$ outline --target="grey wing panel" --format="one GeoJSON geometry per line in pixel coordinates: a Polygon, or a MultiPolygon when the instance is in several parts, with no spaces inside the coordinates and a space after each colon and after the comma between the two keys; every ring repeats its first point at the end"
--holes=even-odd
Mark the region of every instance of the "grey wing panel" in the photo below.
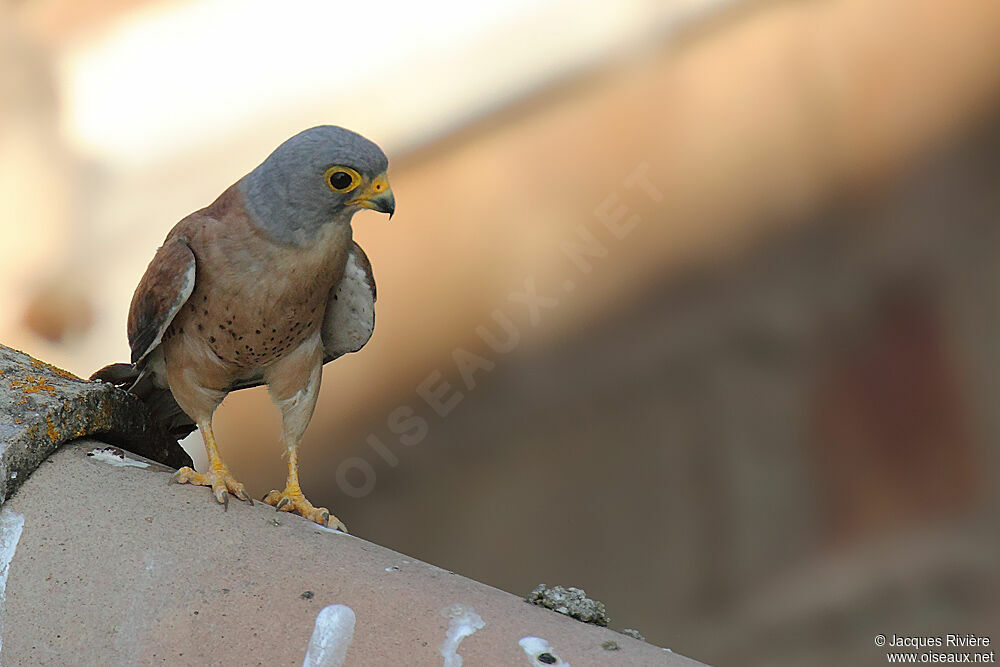
{"type": "Polygon", "coordinates": [[[354,242],[348,257],[343,278],[331,292],[321,330],[324,349],[324,363],[331,361],[345,354],[359,350],[368,342],[374,330],[376,290],[370,263],[363,250],[354,242]]]}

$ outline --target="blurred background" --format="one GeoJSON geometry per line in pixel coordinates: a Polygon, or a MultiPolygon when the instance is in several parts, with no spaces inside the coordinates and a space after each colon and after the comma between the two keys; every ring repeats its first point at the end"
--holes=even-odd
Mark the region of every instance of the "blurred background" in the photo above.
{"type": "MultiPolygon", "coordinates": [[[[303,488],[313,502],[330,507],[361,537],[523,596],[539,583],[579,586],[607,604],[613,628],[635,627],[651,641],[715,665],[883,665],[874,634],[990,633],[1000,627],[1000,533],[998,527],[1000,276],[1000,7],[994,0],[714,0],[508,0],[504,3],[382,2],[376,11],[313,0],[279,5],[258,0],[0,0],[0,341],[85,376],[106,363],[128,359],[124,324],[132,290],[173,223],[210,202],[290,135],[326,122],[354,128],[386,149],[398,210],[392,221],[370,212],[355,217],[355,236],[373,263],[379,294],[375,335],[366,348],[327,367],[318,408],[301,450],[303,488]]],[[[226,462],[257,497],[284,483],[277,412],[260,388],[231,395],[218,414],[216,430],[226,462]]],[[[197,436],[184,444],[204,461],[197,436]]]]}

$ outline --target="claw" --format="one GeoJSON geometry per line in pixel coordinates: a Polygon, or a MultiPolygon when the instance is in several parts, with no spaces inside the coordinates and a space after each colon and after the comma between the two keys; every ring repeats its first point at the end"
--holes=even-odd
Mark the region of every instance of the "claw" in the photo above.
{"type": "Polygon", "coordinates": [[[231,494],[242,500],[248,501],[252,505],[252,500],[247,496],[244,485],[235,480],[225,465],[216,460],[210,464],[209,470],[204,473],[199,473],[188,467],[181,468],[174,473],[168,481],[171,484],[190,484],[210,487],[212,494],[216,501],[224,506],[224,511],[228,511],[229,495],[231,494]]]}
{"type": "Polygon", "coordinates": [[[248,502],[252,507],[254,503],[252,499],[246,492],[244,488],[240,487],[237,491],[236,495],[240,500],[248,502]]]}
{"type": "Polygon", "coordinates": [[[168,485],[173,484],[181,484],[189,481],[188,473],[195,473],[192,469],[187,467],[183,467],[176,470],[171,476],[168,481],[168,485]]]}
{"type": "Polygon", "coordinates": [[[342,522],[325,507],[315,507],[305,498],[297,487],[290,487],[281,492],[277,491],[272,491],[264,497],[263,501],[267,504],[274,506],[277,511],[292,512],[318,524],[334,528],[346,533],[347,531],[342,522]]]}

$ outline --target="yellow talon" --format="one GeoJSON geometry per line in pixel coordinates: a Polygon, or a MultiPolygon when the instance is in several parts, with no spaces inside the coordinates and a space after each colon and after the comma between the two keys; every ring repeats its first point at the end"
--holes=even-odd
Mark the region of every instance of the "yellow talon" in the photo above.
{"type": "Polygon", "coordinates": [[[293,512],[316,523],[348,533],[346,526],[326,508],[313,506],[304,496],[299,488],[289,486],[283,491],[273,490],[263,498],[263,502],[273,506],[277,511],[288,512],[293,512]]]}
{"type": "Polygon", "coordinates": [[[244,501],[253,502],[246,493],[244,485],[236,480],[225,465],[221,464],[211,465],[206,473],[199,473],[189,467],[183,467],[176,471],[169,480],[170,485],[174,483],[207,486],[211,487],[213,495],[218,502],[223,505],[227,511],[229,493],[244,501]]]}

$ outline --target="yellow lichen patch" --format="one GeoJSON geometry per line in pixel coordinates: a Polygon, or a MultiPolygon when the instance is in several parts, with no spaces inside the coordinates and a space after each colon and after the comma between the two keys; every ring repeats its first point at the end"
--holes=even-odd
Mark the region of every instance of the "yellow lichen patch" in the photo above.
{"type": "Polygon", "coordinates": [[[23,380],[19,380],[15,379],[10,381],[10,389],[20,390],[23,394],[29,394],[41,392],[45,392],[50,396],[56,397],[57,393],[57,389],[49,381],[44,378],[32,375],[26,375],[23,380]]]}
{"type": "Polygon", "coordinates": [[[114,406],[107,398],[102,398],[98,408],[91,414],[91,423],[98,429],[106,429],[110,427],[114,410],[114,406]]]}
{"type": "Polygon", "coordinates": [[[59,432],[52,421],[51,417],[46,417],[47,434],[51,442],[55,442],[59,440],[60,436],[59,432]]]}
{"type": "Polygon", "coordinates": [[[31,365],[37,369],[45,369],[65,379],[81,381],[83,379],[71,373],[48,363],[35,358],[31,358],[31,365]]]}

